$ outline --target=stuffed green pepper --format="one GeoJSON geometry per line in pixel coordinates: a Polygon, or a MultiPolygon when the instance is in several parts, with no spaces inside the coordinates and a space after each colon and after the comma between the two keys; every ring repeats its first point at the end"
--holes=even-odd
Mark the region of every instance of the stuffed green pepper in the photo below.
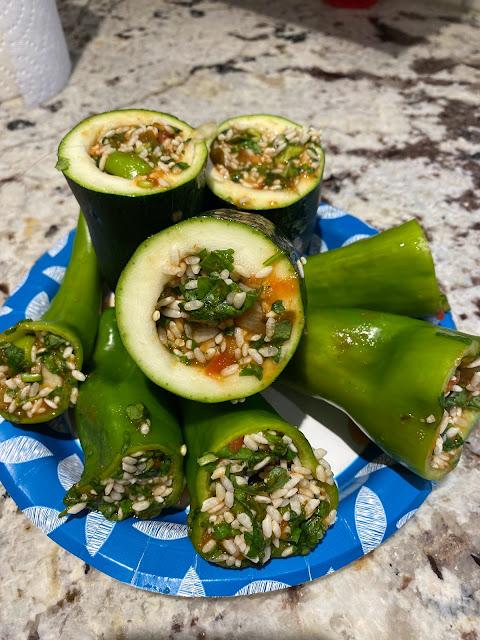
{"type": "Polygon", "coordinates": [[[139,247],[123,272],[116,289],[116,303],[119,329],[126,348],[145,374],[157,384],[178,395],[203,402],[218,402],[245,397],[266,388],[280,373],[292,355],[302,334],[304,323],[304,285],[299,273],[302,263],[297,260],[290,243],[277,231],[272,223],[260,216],[254,218],[243,212],[220,210],[184,221],[149,238],[139,247]]]}
{"type": "Polygon", "coordinates": [[[238,568],[265,564],[271,557],[280,558],[309,553],[320,541],[328,528],[335,521],[338,495],[330,467],[324,457],[326,451],[319,449],[314,451],[302,433],[287,423],[258,395],[238,404],[225,403],[213,406],[186,401],[182,404],[184,433],[187,446],[186,474],[191,503],[189,518],[189,533],[195,549],[207,560],[225,567],[238,568]]]}
{"type": "Polygon", "coordinates": [[[100,311],[101,291],[100,279],[97,261],[84,217],[80,213],[71,258],[62,283],[50,306],[40,320],[24,320],[0,334],[0,415],[13,422],[25,424],[45,422],[63,413],[71,404],[75,404],[78,394],[78,382],[85,380],[85,375],[81,370],[84,361],[88,360],[94,345],[100,311]]]}
{"type": "Polygon", "coordinates": [[[189,125],[169,114],[141,109],[126,109],[97,114],[82,121],[65,136],[59,145],[57,168],[62,171],[73,193],[85,214],[100,263],[101,270],[109,285],[114,288],[120,272],[138,245],[150,235],[184,218],[199,213],[205,180],[203,172],[207,157],[206,145],[189,125]]]}
{"type": "Polygon", "coordinates": [[[320,132],[306,127],[279,116],[258,114],[233,117],[220,124],[210,146],[207,180],[210,196],[209,208],[232,206],[237,209],[250,211],[252,215],[259,213],[272,221],[294,244],[297,250],[304,252],[310,244],[315,223],[324,164],[324,154],[320,144],[320,132]]]}
{"type": "Polygon", "coordinates": [[[310,313],[314,313],[319,309],[327,307],[357,307],[414,316],[441,315],[448,309],[447,300],[440,290],[436,278],[434,264],[425,235],[419,223],[414,219],[364,240],[333,250],[311,256],[304,268],[310,313]]]}
{"type": "Polygon", "coordinates": [[[93,370],[80,392],[75,412],[77,432],[84,452],[85,464],[81,479],[67,493],[64,499],[67,513],[74,514],[86,508],[100,511],[107,519],[122,520],[131,516],[150,519],[178,501],[183,489],[183,457],[186,451],[180,427],[170,399],[166,394],[148,381],[125,351],[118,332],[114,309],[106,309],[101,316],[99,333],[93,358],[93,370]]]}
{"type": "Polygon", "coordinates": [[[480,418],[480,338],[440,327],[424,321],[378,312],[355,309],[341,308],[337,309],[320,309],[311,314],[308,330],[282,380],[301,392],[321,397],[343,409],[377,445],[393,458],[424,478],[438,480],[453,469],[458,462],[464,442],[480,418]]]}

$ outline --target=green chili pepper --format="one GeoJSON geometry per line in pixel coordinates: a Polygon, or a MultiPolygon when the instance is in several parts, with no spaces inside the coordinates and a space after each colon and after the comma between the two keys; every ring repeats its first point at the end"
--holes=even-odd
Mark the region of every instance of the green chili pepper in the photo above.
{"type": "Polygon", "coordinates": [[[97,261],[84,217],[80,213],[71,257],[61,286],[41,320],[24,320],[0,334],[0,364],[5,369],[0,371],[0,416],[18,423],[27,424],[44,422],[63,413],[75,399],[72,393],[82,376],[80,372],[84,361],[88,361],[92,351],[97,330],[101,298],[101,285],[97,261]],[[40,397],[45,397],[49,403],[42,401],[41,411],[31,411],[40,397]],[[9,378],[16,386],[12,389],[5,384],[9,378]],[[25,393],[25,384],[31,384],[30,393],[25,393]],[[71,351],[70,357],[64,355],[66,349],[71,351]],[[51,391],[42,396],[47,387],[51,391]],[[19,374],[19,381],[12,378],[19,374]]]}
{"type": "Polygon", "coordinates": [[[328,307],[357,307],[419,317],[441,313],[449,308],[445,296],[441,293],[436,279],[433,261],[426,238],[421,227],[415,219],[379,234],[344,247],[309,257],[305,268],[309,313],[328,307]]]}
{"type": "Polygon", "coordinates": [[[302,392],[323,398],[344,410],[377,445],[396,460],[424,478],[437,480],[447,473],[457,464],[461,451],[461,440],[443,461],[433,454],[440,453],[450,426],[457,426],[464,441],[480,417],[480,406],[463,401],[462,415],[458,419],[449,417],[456,412],[454,392],[449,391],[454,374],[462,386],[467,386],[478,367],[468,367],[478,357],[480,350],[480,339],[419,320],[379,312],[344,308],[340,309],[316,309],[309,315],[309,327],[290,365],[281,377],[284,382],[302,392]]]}
{"type": "Polygon", "coordinates": [[[132,179],[139,175],[144,175],[148,174],[152,171],[152,167],[138,155],[132,152],[113,151],[107,158],[105,165],[105,171],[110,174],[128,179],[132,179]]]}
{"type": "Polygon", "coordinates": [[[267,562],[269,558],[308,553],[318,543],[333,520],[338,502],[338,493],[326,461],[318,461],[309,443],[300,431],[286,422],[259,396],[253,396],[234,406],[230,403],[211,405],[182,401],[184,435],[187,446],[186,475],[191,503],[189,518],[189,533],[195,549],[206,559],[224,566],[236,567],[267,562]],[[268,502],[255,500],[259,496],[266,496],[281,489],[290,478],[290,465],[294,464],[297,456],[302,466],[311,473],[321,490],[322,498],[308,516],[304,507],[299,515],[288,506],[277,506],[280,514],[290,513],[283,525],[289,524],[290,531],[284,529],[278,547],[271,545],[262,524],[267,512],[268,502]],[[205,501],[216,495],[216,489],[212,487],[212,474],[222,466],[226,467],[225,476],[234,486],[234,501],[230,507],[225,496],[225,509],[216,512],[218,521],[213,522],[209,520],[211,514],[205,510],[205,501]],[[224,558],[224,539],[243,534],[249,550],[234,563],[224,558]],[[268,446],[261,445],[255,450],[250,449],[246,444],[251,435],[260,433],[268,442],[268,446]],[[238,472],[235,465],[244,466],[239,475],[248,476],[248,482],[237,483],[238,472]],[[242,530],[245,513],[251,521],[251,530],[242,530]],[[222,516],[227,508],[236,519],[225,516],[229,522],[222,516]]]}
{"type": "Polygon", "coordinates": [[[140,518],[151,518],[177,502],[183,489],[183,443],[182,434],[169,396],[149,381],[140,371],[123,347],[118,331],[114,309],[108,309],[101,315],[98,338],[93,358],[93,370],[80,391],[75,413],[77,431],[84,452],[85,464],[81,479],[67,493],[64,499],[68,512],[77,513],[85,507],[101,511],[107,519],[120,520],[134,515],[140,518]]]}

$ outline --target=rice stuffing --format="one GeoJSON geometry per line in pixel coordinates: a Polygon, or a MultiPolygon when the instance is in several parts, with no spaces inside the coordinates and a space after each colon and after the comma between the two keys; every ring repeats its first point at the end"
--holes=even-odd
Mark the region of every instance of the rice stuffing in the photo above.
{"type": "Polygon", "coordinates": [[[290,339],[295,313],[288,309],[289,302],[286,298],[271,301],[272,295],[271,288],[275,278],[273,266],[264,266],[257,272],[247,276],[236,270],[234,263],[234,249],[209,251],[205,249],[180,257],[177,247],[173,246],[170,251],[170,263],[163,268],[169,279],[159,296],[151,317],[156,324],[160,342],[186,365],[203,367],[207,374],[228,378],[234,375],[263,377],[264,367],[269,363],[278,364],[282,357],[282,346],[290,339]]]}
{"type": "Polygon", "coordinates": [[[208,466],[210,477],[210,495],[201,504],[202,527],[205,532],[202,539],[202,553],[211,561],[225,566],[238,568],[248,565],[262,565],[272,557],[285,557],[295,554],[306,554],[315,546],[336,518],[336,511],[332,509],[324,485],[333,483],[332,471],[323,457],[325,451],[317,450],[317,466],[314,471],[303,466],[291,438],[276,431],[269,430],[261,432],[248,434],[234,441],[217,453],[208,453],[198,460],[200,466],[208,466]]]}

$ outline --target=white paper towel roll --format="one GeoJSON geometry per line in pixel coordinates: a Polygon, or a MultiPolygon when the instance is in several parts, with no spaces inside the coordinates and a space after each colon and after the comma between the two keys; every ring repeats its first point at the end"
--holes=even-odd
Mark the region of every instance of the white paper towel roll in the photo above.
{"type": "Polygon", "coordinates": [[[47,100],[57,94],[67,82],[71,69],[71,64],[65,38],[56,7],[55,0],[0,0],[0,99],[7,99],[21,93],[28,106],[33,106],[47,100]]]}

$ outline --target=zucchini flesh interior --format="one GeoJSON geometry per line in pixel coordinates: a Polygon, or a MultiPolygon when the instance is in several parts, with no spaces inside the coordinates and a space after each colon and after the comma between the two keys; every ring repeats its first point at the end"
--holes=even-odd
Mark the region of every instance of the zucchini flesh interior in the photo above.
{"type": "Polygon", "coordinates": [[[210,159],[207,181],[208,185],[215,195],[243,209],[256,210],[264,210],[286,207],[298,201],[318,186],[323,173],[324,157],[320,142],[320,133],[312,128],[307,128],[281,117],[268,115],[252,115],[234,118],[226,121],[219,126],[218,132],[210,147],[210,159]]]}
{"type": "Polygon", "coordinates": [[[14,422],[43,422],[60,414],[71,404],[75,404],[78,394],[77,382],[85,380],[85,376],[79,369],[79,361],[73,347],[66,337],[44,330],[40,330],[40,322],[27,322],[18,324],[11,335],[6,334],[0,345],[0,412],[14,422]]]}
{"type": "MultiPolygon", "coordinates": [[[[443,415],[437,428],[437,436],[431,456],[430,465],[432,469],[444,472],[454,468],[458,462],[464,443],[472,428],[472,424],[478,422],[480,407],[480,358],[474,358],[470,356],[463,359],[450,379],[440,400],[440,404],[443,409],[443,415]]],[[[436,418],[432,415],[426,418],[426,422],[434,422],[436,418]]]]}
{"type": "Polygon", "coordinates": [[[219,451],[206,453],[196,462],[207,470],[210,483],[208,497],[203,500],[194,527],[203,531],[200,551],[207,560],[228,567],[239,567],[264,564],[272,557],[287,557],[291,555],[304,555],[311,551],[336,519],[336,511],[332,503],[331,488],[334,484],[330,466],[324,458],[325,450],[316,449],[317,465],[315,471],[301,464],[298,450],[290,437],[275,430],[264,430],[235,438],[219,451]]]}
{"type": "Polygon", "coordinates": [[[302,294],[303,283],[298,274],[298,265],[269,238],[251,225],[248,214],[241,214],[249,224],[237,221],[240,214],[226,211],[219,217],[193,218],[168,229],[147,240],[136,252],[124,271],[117,287],[117,310],[120,332],[127,350],[147,376],[159,385],[181,396],[205,402],[215,402],[246,397],[268,386],[279,374],[293,354],[303,329],[304,317],[302,294]]]}
{"type": "Polygon", "coordinates": [[[140,196],[168,190],[179,186],[196,177],[201,170],[206,159],[206,148],[203,141],[194,139],[193,130],[189,125],[169,114],[153,111],[132,109],[102,113],[82,121],[65,136],[59,146],[57,167],[70,179],[89,190],[121,195],[140,196]]]}

